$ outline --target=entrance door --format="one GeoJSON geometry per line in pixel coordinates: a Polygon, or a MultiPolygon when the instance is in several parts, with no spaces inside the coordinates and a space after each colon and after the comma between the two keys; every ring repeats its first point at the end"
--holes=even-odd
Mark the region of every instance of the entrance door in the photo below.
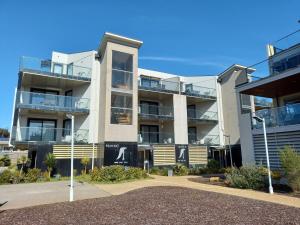
{"type": "Polygon", "coordinates": [[[159,129],[158,125],[141,125],[140,127],[140,131],[142,139],[142,142],[145,143],[152,144],[159,143],[159,129]]]}

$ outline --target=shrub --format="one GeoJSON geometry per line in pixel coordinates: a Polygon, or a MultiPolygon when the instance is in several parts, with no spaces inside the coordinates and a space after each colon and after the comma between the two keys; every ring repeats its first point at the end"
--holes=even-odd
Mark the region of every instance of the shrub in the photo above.
{"type": "Polygon", "coordinates": [[[281,164],[287,178],[289,184],[293,191],[300,191],[300,156],[293,148],[289,146],[285,146],[281,152],[280,153],[280,158],[281,164]]]}
{"type": "Polygon", "coordinates": [[[4,166],[7,167],[11,165],[11,160],[8,155],[4,155],[4,156],[0,158],[0,166],[4,166]]]}
{"type": "Polygon", "coordinates": [[[160,173],[160,169],[157,167],[152,167],[150,170],[150,174],[159,175],[160,173]]]}
{"type": "Polygon", "coordinates": [[[29,169],[27,173],[25,174],[24,181],[27,183],[37,182],[40,179],[41,175],[41,170],[36,168],[32,169],[29,169]]]}
{"type": "Polygon", "coordinates": [[[185,166],[181,164],[176,164],[174,168],[173,169],[174,175],[179,176],[183,176],[188,175],[189,171],[189,169],[185,166]]]}
{"type": "Polygon", "coordinates": [[[11,183],[16,184],[24,182],[24,176],[20,171],[16,170],[15,171],[11,171],[11,176],[12,174],[11,179],[11,183]]]}
{"type": "Polygon", "coordinates": [[[21,165],[20,172],[22,175],[25,165],[26,167],[27,162],[28,164],[30,160],[29,160],[27,156],[23,155],[22,154],[21,158],[20,158],[17,160],[19,165],[20,163],[21,165]]]}
{"type": "Polygon", "coordinates": [[[144,178],[148,176],[145,171],[139,168],[136,168],[130,167],[126,170],[125,167],[117,165],[112,165],[114,166],[109,166],[101,168],[94,168],[94,170],[90,171],[91,181],[102,182],[117,182],[125,180],[138,179],[144,178]]]}
{"type": "Polygon", "coordinates": [[[85,157],[83,158],[82,158],[80,162],[82,162],[80,163],[84,166],[84,170],[81,172],[84,174],[86,174],[87,170],[87,165],[89,164],[90,158],[86,157],[85,157]]]}
{"type": "Polygon", "coordinates": [[[56,161],[55,155],[51,153],[48,153],[45,158],[45,159],[44,163],[46,164],[49,178],[51,177],[51,173],[54,167],[55,167],[56,161]]]}
{"type": "Polygon", "coordinates": [[[207,166],[207,172],[210,173],[218,173],[220,168],[220,163],[217,161],[213,159],[212,159],[208,161],[207,166]]]}
{"type": "Polygon", "coordinates": [[[3,171],[0,175],[0,184],[7,184],[11,182],[12,174],[12,172],[11,171],[6,169],[6,170],[3,171]]]}
{"type": "Polygon", "coordinates": [[[250,189],[261,189],[265,184],[265,175],[261,167],[249,166],[244,166],[239,169],[235,167],[234,168],[226,169],[226,174],[225,172],[226,179],[225,183],[226,182],[229,186],[237,188],[250,189]]]}

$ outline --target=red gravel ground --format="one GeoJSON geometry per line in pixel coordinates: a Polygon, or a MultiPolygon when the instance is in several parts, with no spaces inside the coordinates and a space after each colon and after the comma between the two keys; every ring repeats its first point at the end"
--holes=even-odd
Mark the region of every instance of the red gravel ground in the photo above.
{"type": "Polygon", "coordinates": [[[141,224],[170,224],[174,225],[179,224],[211,224],[215,225],[220,224],[247,224],[251,225],[268,224],[300,224],[300,209],[286,206],[258,201],[227,195],[176,187],[150,187],[129,192],[123,195],[87,200],[46,205],[14,210],[2,211],[0,214],[0,224],[6,225],[13,224],[74,224],[78,225],[85,224],[115,224],[122,225],[126,224],[130,225],[141,224]]]}

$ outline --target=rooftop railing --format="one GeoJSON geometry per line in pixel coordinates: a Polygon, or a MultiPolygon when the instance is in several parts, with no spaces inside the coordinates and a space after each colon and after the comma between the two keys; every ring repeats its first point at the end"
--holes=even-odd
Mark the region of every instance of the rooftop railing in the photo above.
{"type": "Polygon", "coordinates": [[[207,111],[203,111],[191,109],[187,109],[187,115],[188,119],[193,120],[211,121],[218,121],[218,116],[217,112],[207,111]]]}
{"type": "Polygon", "coordinates": [[[208,99],[216,99],[216,89],[210,88],[199,86],[192,84],[185,84],[185,94],[189,96],[193,96],[200,97],[208,99]]]}
{"type": "Polygon", "coordinates": [[[195,133],[189,133],[188,136],[189,144],[198,145],[220,145],[220,140],[219,135],[206,135],[199,139],[195,133]]]}
{"type": "Polygon", "coordinates": [[[91,80],[91,68],[75,65],[73,64],[75,63],[65,64],[61,63],[52,61],[48,59],[40,59],[31,57],[27,57],[23,56],[20,60],[20,71],[24,72],[40,74],[44,74],[50,76],[65,78],[80,80],[89,81],[91,80]]]}
{"type": "MultiPolygon", "coordinates": [[[[265,119],[266,126],[269,127],[274,127],[292,125],[300,124],[300,103],[296,103],[298,104],[290,104],[285,106],[268,109],[259,110],[255,112],[256,115],[265,119]]],[[[260,129],[262,128],[262,123],[255,123],[257,124],[253,124],[253,128],[260,129]]]]}
{"type": "Polygon", "coordinates": [[[160,80],[146,77],[142,77],[139,81],[139,89],[146,90],[148,90],[160,92],[175,93],[179,93],[180,89],[180,83],[178,82],[166,80],[160,80]]]}
{"type": "MultiPolygon", "coordinates": [[[[13,133],[12,140],[16,142],[33,142],[54,143],[70,143],[71,141],[71,130],[69,129],[58,128],[36,127],[14,127],[13,129],[13,133]]],[[[88,143],[88,130],[82,129],[78,129],[74,131],[74,142],[77,143],[88,143]]]]}
{"type": "Polygon", "coordinates": [[[174,135],[173,133],[161,132],[140,132],[138,136],[138,142],[141,144],[173,144],[174,142],[174,135]]]}
{"type": "Polygon", "coordinates": [[[50,94],[46,94],[34,92],[18,91],[17,96],[17,107],[22,108],[34,109],[41,110],[60,111],[67,112],[81,112],[85,113],[89,111],[89,99],[85,98],[76,97],[68,96],[56,95],[50,94]]]}
{"type": "Polygon", "coordinates": [[[139,116],[143,118],[152,119],[172,119],[174,118],[173,111],[173,107],[161,106],[146,104],[140,104],[139,107],[139,116]]]}

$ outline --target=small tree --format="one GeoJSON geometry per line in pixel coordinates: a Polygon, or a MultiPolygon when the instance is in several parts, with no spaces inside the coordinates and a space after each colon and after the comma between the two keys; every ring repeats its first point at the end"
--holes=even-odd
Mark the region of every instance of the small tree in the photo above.
{"type": "Polygon", "coordinates": [[[280,159],[282,167],[286,175],[289,184],[294,191],[300,191],[300,156],[293,148],[289,146],[285,146],[280,153],[280,159]]]}
{"type": "Polygon", "coordinates": [[[46,164],[49,178],[51,177],[51,173],[54,167],[55,167],[56,161],[55,155],[51,153],[48,153],[45,158],[44,163],[46,164]]]}
{"type": "Polygon", "coordinates": [[[81,159],[81,163],[84,167],[84,174],[88,173],[87,172],[87,166],[89,163],[90,159],[87,157],[85,157],[81,159]]]}
{"type": "Polygon", "coordinates": [[[24,169],[24,167],[28,162],[29,164],[29,160],[27,156],[26,155],[22,155],[18,160],[18,163],[21,164],[20,174],[22,174],[24,169]]]}

